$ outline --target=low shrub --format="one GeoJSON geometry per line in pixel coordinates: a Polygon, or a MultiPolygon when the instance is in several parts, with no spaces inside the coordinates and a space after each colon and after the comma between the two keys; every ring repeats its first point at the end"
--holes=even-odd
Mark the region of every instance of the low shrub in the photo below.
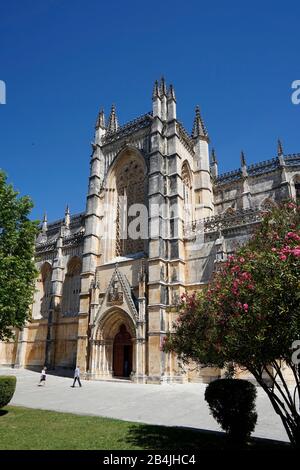
{"type": "Polygon", "coordinates": [[[9,403],[12,398],[15,391],[16,385],[16,377],[14,376],[0,376],[0,408],[4,407],[5,406],[9,403]]]}
{"type": "Polygon", "coordinates": [[[205,399],[208,403],[212,415],[231,439],[235,442],[245,443],[254,429],[257,421],[257,415],[255,407],[255,402],[257,393],[256,388],[253,384],[246,380],[236,379],[219,379],[210,383],[207,387],[205,393],[205,399]]]}

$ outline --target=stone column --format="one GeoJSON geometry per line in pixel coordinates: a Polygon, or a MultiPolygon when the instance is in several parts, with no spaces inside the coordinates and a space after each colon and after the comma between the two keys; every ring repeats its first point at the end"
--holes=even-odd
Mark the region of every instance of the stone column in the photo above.
{"type": "Polygon", "coordinates": [[[252,204],[251,201],[251,194],[248,182],[248,175],[246,162],[244,153],[242,150],[241,155],[241,159],[242,179],[242,209],[250,209],[252,204]]]}
{"type": "Polygon", "coordinates": [[[62,250],[63,244],[63,226],[60,226],[60,233],[56,243],[56,256],[53,263],[52,276],[52,292],[49,312],[48,317],[48,322],[46,343],[45,364],[51,369],[55,368],[55,359],[56,337],[56,330],[59,319],[59,314],[61,305],[63,278],[64,267],[62,250]]]}
{"type": "Polygon", "coordinates": [[[83,264],[81,278],[80,309],[78,323],[77,362],[83,372],[87,372],[89,350],[88,346],[90,325],[90,288],[95,276],[96,268],[99,264],[100,256],[100,241],[101,225],[100,208],[101,204],[100,197],[100,190],[103,179],[104,163],[104,157],[100,145],[93,144],[93,152],[91,160],[91,165],[86,208],[85,227],[83,254],[83,264]]]}
{"type": "Polygon", "coordinates": [[[25,326],[24,328],[19,330],[18,335],[17,344],[17,348],[14,366],[14,368],[21,368],[25,366],[25,362],[26,348],[28,333],[28,328],[25,326]]]}
{"type": "Polygon", "coordinates": [[[163,302],[161,290],[164,286],[160,279],[161,266],[166,264],[166,246],[165,237],[166,217],[164,207],[165,203],[166,183],[166,159],[165,155],[166,145],[166,137],[164,136],[166,124],[162,119],[165,117],[163,113],[156,112],[156,102],[160,103],[160,99],[156,99],[153,103],[154,118],[152,123],[150,139],[150,150],[149,161],[150,165],[148,179],[149,183],[148,188],[149,216],[149,254],[148,277],[148,300],[149,304],[147,309],[148,321],[148,328],[147,337],[148,339],[147,382],[160,383],[161,373],[160,340],[161,334],[160,321],[161,299],[163,302]]]}
{"type": "Polygon", "coordinates": [[[283,154],[279,154],[281,155],[278,155],[279,163],[281,171],[281,184],[280,182],[281,189],[280,187],[281,195],[282,199],[287,199],[291,197],[291,191],[286,171],[286,162],[285,162],[283,154]]]}
{"type": "Polygon", "coordinates": [[[138,310],[139,318],[137,322],[136,333],[136,338],[133,345],[135,352],[135,373],[133,377],[133,381],[137,383],[146,383],[146,303],[147,275],[145,261],[146,260],[142,259],[139,274],[139,289],[138,306],[138,310]]]}

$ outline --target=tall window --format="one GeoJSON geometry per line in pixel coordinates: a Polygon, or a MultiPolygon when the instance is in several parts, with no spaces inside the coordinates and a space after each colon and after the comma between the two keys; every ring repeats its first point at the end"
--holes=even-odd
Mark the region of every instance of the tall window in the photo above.
{"type": "Polygon", "coordinates": [[[300,182],[296,182],[295,185],[295,191],[296,199],[299,203],[300,201],[300,182]]]}
{"type": "Polygon", "coordinates": [[[185,162],[182,167],[182,175],[183,189],[184,209],[183,207],[184,213],[184,223],[187,224],[191,222],[192,222],[193,217],[192,204],[192,189],[191,174],[189,166],[187,162],[185,162]]]}
{"type": "MultiPolygon", "coordinates": [[[[144,170],[141,162],[135,158],[130,158],[122,167],[117,176],[117,195],[118,199],[117,204],[117,216],[116,251],[116,256],[123,256],[139,252],[144,251],[144,240],[140,237],[134,239],[129,236],[128,231],[130,224],[140,214],[129,215],[130,208],[134,204],[145,205],[145,179],[144,170]]],[[[137,231],[139,232],[140,228],[138,226],[137,231]]]]}
{"type": "Polygon", "coordinates": [[[294,176],[291,181],[291,196],[298,202],[300,202],[300,175],[298,174],[294,176]]]}
{"type": "Polygon", "coordinates": [[[52,268],[50,264],[46,262],[42,265],[39,276],[36,282],[36,289],[32,313],[34,319],[42,318],[47,318],[49,311],[51,299],[52,287],[51,279],[52,277],[52,268]]]}
{"type": "Polygon", "coordinates": [[[79,311],[80,289],[80,278],[81,270],[82,266],[81,261],[78,257],[73,257],[69,262],[67,266],[67,271],[64,282],[63,287],[61,308],[63,316],[73,316],[77,315],[79,311]]]}

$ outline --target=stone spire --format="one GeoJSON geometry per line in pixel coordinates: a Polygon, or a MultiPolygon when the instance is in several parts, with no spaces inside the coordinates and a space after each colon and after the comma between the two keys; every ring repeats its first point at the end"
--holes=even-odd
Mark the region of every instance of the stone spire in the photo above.
{"type": "Polygon", "coordinates": [[[162,121],[166,121],[167,119],[167,90],[166,83],[164,77],[161,77],[159,88],[160,97],[161,101],[161,117],[162,121]]]}
{"type": "Polygon", "coordinates": [[[193,168],[194,172],[194,188],[197,201],[202,202],[199,204],[195,204],[195,220],[213,216],[214,207],[211,171],[210,167],[209,142],[209,137],[201,117],[198,105],[195,110],[195,115],[192,133],[192,138],[194,154],[193,158],[194,162],[193,168]]]}
{"type": "Polygon", "coordinates": [[[170,84],[167,94],[167,97],[168,101],[174,100],[176,102],[175,92],[174,88],[172,84],[170,84]]]}
{"type": "Polygon", "coordinates": [[[246,162],[245,155],[242,149],[240,156],[241,163],[241,167],[246,167],[246,162]]]}
{"type": "Polygon", "coordinates": [[[289,190],[288,177],[286,171],[286,161],[285,163],[283,148],[282,143],[280,139],[278,139],[277,144],[277,154],[281,171],[281,186],[282,194],[285,194],[287,198],[288,198],[290,194],[289,190]]]}
{"type": "Polygon", "coordinates": [[[210,165],[211,174],[213,178],[217,178],[218,174],[218,163],[216,155],[215,150],[216,149],[212,148],[211,155],[211,167],[210,165]]]}
{"type": "Polygon", "coordinates": [[[96,130],[100,128],[105,129],[105,116],[104,111],[102,108],[99,113],[96,121],[95,128],[96,130]]]}
{"type": "Polygon", "coordinates": [[[200,109],[199,106],[196,106],[195,111],[195,116],[193,125],[192,136],[194,138],[199,138],[208,141],[209,137],[205,126],[200,113],[200,109]]]}
{"type": "Polygon", "coordinates": [[[65,218],[64,223],[66,228],[69,228],[71,219],[70,214],[70,210],[68,204],[66,207],[65,214],[65,218]]]}
{"type": "Polygon", "coordinates": [[[155,80],[154,87],[153,86],[152,100],[153,100],[157,99],[160,95],[159,90],[159,85],[157,80],[155,80]]]}
{"type": "Polygon", "coordinates": [[[282,143],[280,139],[278,139],[277,144],[277,153],[278,157],[285,155],[283,153],[283,148],[282,143]]]}
{"type": "Polygon", "coordinates": [[[113,104],[111,108],[107,130],[109,133],[113,133],[117,131],[119,126],[116,114],[115,105],[113,104]]]}
{"type": "Polygon", "coordinates": [[[240,155],[240,159],[241,163],[242,173],[243,177],[247,177],[248,175],[247,171],[247,167],[245,155],[243,150],[242,150],[240,155]]]}
{"type": "Polygon", "coordinates": [[[160,91],[160,95],[161,97],[166,96],[167,96],[167,89],[165,79],[162,75],[160,82],[159,91],[160,91]]]}
{"type": "Polygon", "coordinates": [[[47,232],[47,213],[45,212],[44,214],[42,226],[42,232],[45,233],[47,232]]]}
{"type": "Polygon", "coordinates": [[[244,153],[242,149],[240,156],[242,173],[242,195],[241,193],[242,201],[242,208],[245,209],[250,209],[252,206],[252,197],[249,185],[248,178],[248,173],[247,169],[246,158],[244,153]]]}
{"type": "Polygon", "coordinates": [[[213,164],[217,163],[215,164],[219,163],[217,161],[216,152],[215,154],[215,150],[216,149],[212,148],[211,155],[211,163],[213,164]]]}
{"type": "Polygon", "coordinates": [[[176,100],[174,88],[172,84],[170,84],[167,94],[167,117],[169,122],[175,120],[176,118],[176,100]]]}
{"type": "Polygon", "coordinates": [[[95,125],[95,136],[94,143],[92,144],[94,151],[95,149],[94,145],[101,145],[102,138],[104,137],[106,133],[105,118],[104,110],[102,109],[101,109],[97,117],[97,119],[95,125]]]}
{"type": "Polygon", "coordinates": [[[161,102],[159,86],[157,79],[154,84],[152,96],[152,98],[153,106],[152,104],[153,110],[153,115],[154,119],[156,117],[161,118],[161,102]]]}

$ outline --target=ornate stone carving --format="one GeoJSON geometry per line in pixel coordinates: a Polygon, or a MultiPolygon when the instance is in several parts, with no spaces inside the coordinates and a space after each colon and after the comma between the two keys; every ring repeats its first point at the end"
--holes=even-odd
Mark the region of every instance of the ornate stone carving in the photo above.
{"type": "Polygon", "coordinates": [[[238,210],[233,213],[227,213],[216,216],[199,220],[189,224],[184,224],[184,236],[187,238],[194,234],[199,230],[203,233],[211,233],[226,229],[255,223],[259,223],[261,220],[261,211],[257,208],[250,209],[238,210]]]}
{"type": "MultiPolygon", "coordinates": [[[[247,166],[247,172],[249,177],[257,176],[268,173],[280,168],[281,164],[280,159],[277,157],[269,160],[264,161],[254,164],[247,166]]],[[[233,182],[237,180],[242,178],[242,169],[238,169],[219,175],[215,180],[216,185],[221,185],[233,182]]],[[[300,162],[300,154],[291,154],[283,157],[284,163],[288,166],[299,166],[300,162]]]]}
{"type": "Polygon", "coordinates": [[[178,121],[177,120],[176,126],[176,130],[178,134],[180,140],[186,149],[193,155],[194,155],[194,151],[193,149],[194,143],[192,139],[187,132],[182,124],[178,121]]]}
{"type": "Polygon", "coordinates": [[[152,121],[152,112],[149,112],[142,116],[141,116],[134,120],[129,122],[125,125],[118,128],[117,132],[108,132],[102,139],[102,144],[107,144],[113,141],[115,141],[125,137],[126,136],[132,134],[137,131],[146,127],[150,126],[152,121]]]}

